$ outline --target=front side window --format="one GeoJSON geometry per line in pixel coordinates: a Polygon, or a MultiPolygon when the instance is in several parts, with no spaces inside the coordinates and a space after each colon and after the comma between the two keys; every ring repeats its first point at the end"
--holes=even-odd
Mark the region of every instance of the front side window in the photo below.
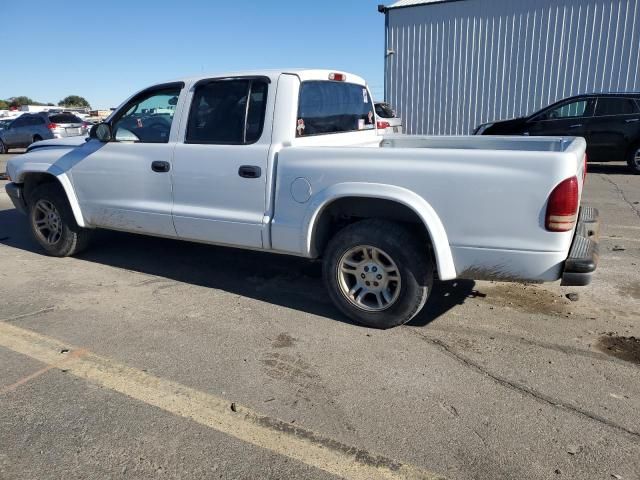
{"type": "Polygon", "coordinates": [[[168,143],[170,132],[181,87],[176,86],[142,93],[125,106],[112,123],[112,129],[116,141],[133,141],[143,143],[168,143]]]}
{"type": "Polygon", "coordinates": [[[593,101],[592,99],[584,99],[582,100],[576,101],[562,105],[543,114],[540,120],[546,120],[563,119],[568,118],[590,116],[590,112],[592,111],[593,101]]]}
{"type": "Polygon", "coordinates": [[[315,135],[375,129],[374,107],[366,88],[361,85],[332,81],[307,81],[302,83],[300,89],[298,113],[296,127],[296,136],[301,137],[315,135]]]}
{"type": "Polygon", "coordinates": [[[28,116],[26,115],[22,115],[13,122],[12,126],[13,128],[22,127],[27,125],[28,116]]]}
{"type": "Polygon", "coordinates": [[[600,97],[598,101],[596,109],[596,116],[625,115],[638,113],[638,107],[634,99],[610,97],[600,97]]]}
{"type": "Polygon", "coordinates": [[[238,145],[255,143],[261,136],[264,124],[267,99],[268,84],[265,80],[257,79],[227,79],[223,80],[213,80],[196,87],[194,94],[188,122],[185,143],[200,144],[221,144],[238,145]]]}

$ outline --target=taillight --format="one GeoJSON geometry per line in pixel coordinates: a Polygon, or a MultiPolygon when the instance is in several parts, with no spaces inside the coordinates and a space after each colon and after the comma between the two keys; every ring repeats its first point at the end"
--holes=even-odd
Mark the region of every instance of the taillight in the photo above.
{"type": "Polygon", "coordinates": [[[48,129],[52,130],[58,128],[58,125],[54,123],[49,123],[47,126],[48,129]]]}
{"type": "Polygon", "coordinates": [[[563,181],[554,188],[548,200],[546,215],[545,226],[547,230],[555,232],[564,232],[572,230],[576,223],[579,204],[579,190],[577,177],[574,176],[563,181]]]}
{"type": "Polygon", "coordinates": [[[346,79],[346,75],[341,73],[335,73],[333,72],[328,75],[329,80],[338,81],[345,81],[346,79]]]}
{"type": "Polygon", "coordinates": [[[385,129],[390,127],[390,123],[385,121],[377,121],[377,128],[380,129],[385,129]]]}

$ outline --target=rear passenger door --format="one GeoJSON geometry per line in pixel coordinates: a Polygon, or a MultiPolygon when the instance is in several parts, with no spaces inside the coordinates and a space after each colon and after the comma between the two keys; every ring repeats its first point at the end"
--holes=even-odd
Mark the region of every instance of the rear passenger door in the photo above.
{"type": "Polygon", "coordinates": [[[218,244],[227,244],[255,248],[263,248],[262,235],[266,205],[266,185],[268,156],[271,143],[271,131],[265,127],[265,118],[271,114],[267,111],[268,95],[271,86],[267,78],[234,77],[221,79],[208,79],[195,84],[189,93],[190,107],[181,135],[184,141],[177,144],[174,156],[173,185],[173,213],[174,223],[178,236],[185,239],[218,244]]]}
{"type": "Polygon", "coordinates": [[[631,142],[637,139],[640,135],[640,108],[634,99],[622,97],[598,97],[594,118],[589,120],[588,131],[588,154],[591,161],[620,161],[625,160],[625,156],[631,146],[631,142]]]}

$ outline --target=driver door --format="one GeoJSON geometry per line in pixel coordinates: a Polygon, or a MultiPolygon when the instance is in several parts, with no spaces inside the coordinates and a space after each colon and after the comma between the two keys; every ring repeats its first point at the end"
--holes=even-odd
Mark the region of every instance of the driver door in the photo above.
{"type": "Polygon", "coordinates": [[[157,86],[137,94],[110,120],[113,139],[105,144],[93,138],[82,149],[87,153],[71,167],[71,175],[81,208],[87,222],[92,226],[169,237],[176,237],[172,216],[172,195],[171,172],[177,127],[176,110],[179,106],[184,84],[176,83],[157,86]]]}
{"type": "Polygon", "coordinates": [[[588,120],[593,114],[595,102],[595,98],[581,98],[568,101],[559,105],[555,105],[529,121],[524,133],[534,136],[567,136],[586,137],[588,129],[587,124],[588,120]]]}

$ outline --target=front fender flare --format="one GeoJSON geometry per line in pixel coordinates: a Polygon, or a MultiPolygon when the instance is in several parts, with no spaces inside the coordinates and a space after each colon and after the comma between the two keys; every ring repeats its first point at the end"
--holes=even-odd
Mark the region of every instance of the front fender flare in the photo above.
{"type": "Polygon", "coordinates": [[[410,190],[397,186],[382,184],[351,182],[346,182],[333,185],[317,193],[308,205],[303,224],[303,232],[305,236],[304,255],[310,257],[317,257],[313,244],[313,238],[317,222],[325,208],[335,200],[346,197],[363,197],[394,201],[411,209],[421,219],[431,238],[439,276],[440,280],[450,280],[457,277],[452,254],[445,228],[436,212],[426,200],[410,190]]]}
{"type": "Polygon", "coordinates": [[[69,178],[65,171],[55,165],[34,163],[27,166],[18,173],[16,183],[23,183],[27,175],[33,173],[45,173],[55,177],[62,187],[65,193],[77,224],[82,228],[86,228],[86,225],[75,191],[69,178]]]}

